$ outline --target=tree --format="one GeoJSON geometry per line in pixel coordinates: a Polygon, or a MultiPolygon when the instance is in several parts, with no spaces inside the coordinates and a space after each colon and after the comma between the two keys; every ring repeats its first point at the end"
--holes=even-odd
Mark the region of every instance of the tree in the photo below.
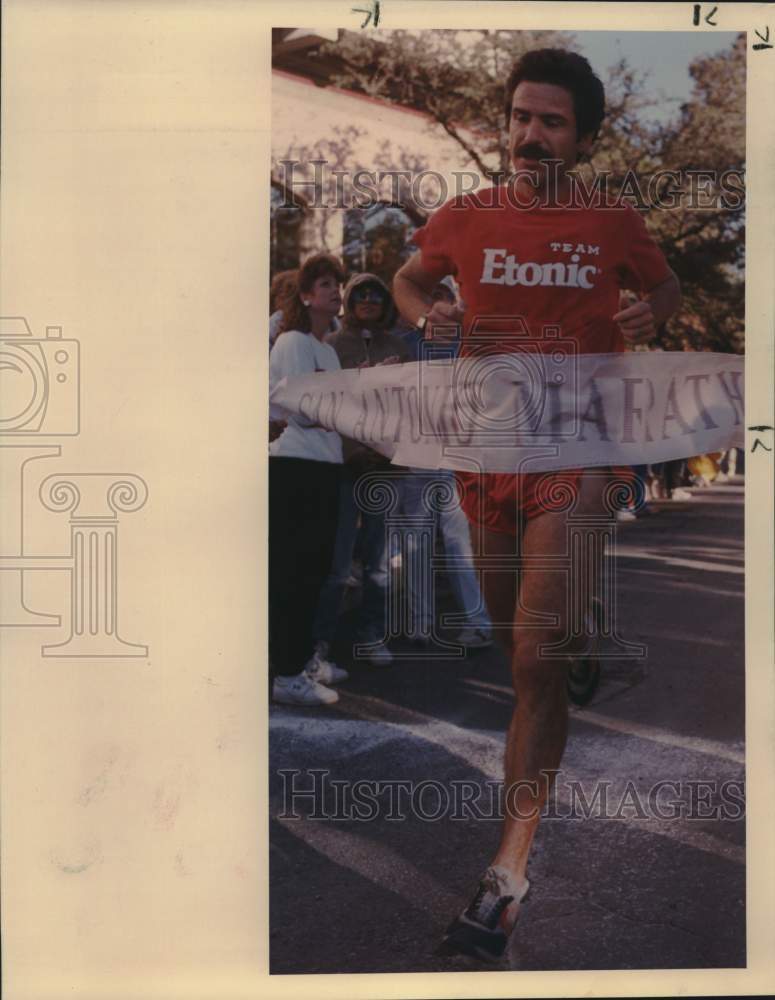
{"type": "Polygon", "coordinates": [[[691,204],[674,211],[651,212],[650,224],[669,262],[681,281],[684,298],[682,309],[670,322],[663,336],[663,346],[741,352],[744,348],[744,264],[745,244],[744,201],[727,208],[717,206],[731,178],[742,177],[745,166],[745,35],[740,34],[731,48],[711,56],[697,58],[689,67],[694,83],[692,97],[681,109],[678,120],[662,128],[657,136],[661,166],[683,171],[682,191],[691,204]],[[710,208],[697,207],[704,202],[717,205],[710,208]]]}
{"type": "Polygon", "coordinates": [[[511,66],[526,51],[532,48],[556,46],[574,48],[573,35],[554,31],[517,32],[500,30],[486,31],[466,31],[448,30],[419,31],[396,30],[371,34],[344,32],[339,42],[328,44],[326,51],[341,60],[342,70],[334,79],[338,85],[424,112],[456,142],[483,176],[490,177],[509,168],[502,138],[505,125],[503,108],[505,79],[511,66]]]}

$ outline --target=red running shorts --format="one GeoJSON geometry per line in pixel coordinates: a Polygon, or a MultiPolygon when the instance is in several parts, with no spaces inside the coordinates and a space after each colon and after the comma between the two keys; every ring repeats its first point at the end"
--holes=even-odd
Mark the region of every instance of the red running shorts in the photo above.
{"type": "MultiPolygon", "coordinates": [[[[543,513],[570,510],[585,469],[570,469],[560,471],[523,474],[482,473],[456,472],[462,507],[469,521],[496,532],[518,536],[527,521],[543,513]]],[[[631,469],[623,467],[605,468],[606,474],[631,485],[636,481],[631,469]]]]}

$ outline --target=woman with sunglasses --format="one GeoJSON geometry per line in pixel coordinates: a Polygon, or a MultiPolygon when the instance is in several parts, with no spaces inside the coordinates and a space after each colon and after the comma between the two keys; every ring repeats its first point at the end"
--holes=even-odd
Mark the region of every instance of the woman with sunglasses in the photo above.
{"type": "MultiPolygon", "coordinates": [[[[342,596],[351,571],[354,552],[358,549],[363,563],[363,591],[355,626],[355,639],[366,662],[379,667],[389,666],[393,658],[385,643],[388,574],[384,514],[360,510],[355,499],[355,486],[362,474],[383,472],[389,477],[389,460],[359,442],[343,438],[344,465],[339,500],[339,520],[333,566],[322,592],[314,627],[318,654],[325,664],[329,662],[329,649],[335,637],[342,596]]],[[[409,350],[403,340],[389,331],[397,316],[392,297],[386,285],[374,274],[364,273],[352,277],[345,290],[341,331],[328,337],[327,341],[335,350],[342,368],[349,369],[396,363],[410,360],[409,350]]]]}

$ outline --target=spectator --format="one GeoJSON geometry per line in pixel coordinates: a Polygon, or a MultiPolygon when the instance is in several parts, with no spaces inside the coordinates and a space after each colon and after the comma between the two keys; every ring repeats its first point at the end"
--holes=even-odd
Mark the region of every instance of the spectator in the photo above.
{"type": "Polygon", "coordinates": [[[297,268],[276,273],[272,280],[270,288],[269,346],[271,349],[283,325],[283,312],[281,305],[283,300],[292,299],[295,293],[299,272],[297,268]]]}
{"type": "Polygon", "coordinates": [[[691,479],[693,485],[702,488],[708,487],[716,478],[718,473],[720,460],[723,456],[722,452],[699,455],[688,459],[687,464],[688,469],[691,479]]]}
{"type": "MultiPolygon", "coordinates": [[[[343,438],[344,466],[339,499],[339,517],[333,565],[321,595],[314,627],[318,655],[326,663],[336,631],[338,617],[345,586],[350,575],[356,543],[363,566],[363,594],[357,616],[356,641],[368,647],[367,659],[374,665],[387,666],[392,662],[392,654],[385,644],[388,571],[384,514],[359,510],[355,496],[356,482],[366,473],[390,475],[390,461],[361,443],[343,438]]],[[[376,275],[365,273],[353,277],[344,291],[344,309],[341,330],[327,338],[327,342],[336,352],[342,369],[360,368],[409,360],[409,352],[403,341],[388,331],[396,315],[390,291],[376,275]]]]}
{"type": "MultiPolygon", "coordinates": [[[[459,503],[454,501],[437,503],[435,515],[442,538],[445,554],[450,563],[449,582],[457,604],[465,616],[466,623],[456,637],[456,641],[469,648],[482,648],[492,645],[492,625],[482,596],[478,578],[473,566],[473,556],[467,519],[459,503]]],[[[412,637],[425,644],[433,634],[435,597],[431,573],[417,563],[422,557],[416,533],[410,533],[407,553],[410,564],[405,575],[407,594],[411,609],[412,637]]],[[[450,470],[418,470],[402,480],[402,510],[405,515],[415,518],[426,518],[431,510],[432,494],[457,496],[456,478],[450,470]]],[[[433,302],[444,301],[454,305],[459,304],[456,284],[451,276],[446,276],[431,293],[433,302]]],[[[419,355],[422,336],[412,338],[415,350],[419,355]]]]}
{"type": "Polygon", "coordinates": [[[687,490],[683,488],[686,482],[687,468],[687,463],[685,459],[675,459],[662,463],[661,474],[664,485],[663,492],[666,497],[673,501],[684,502],[692,499],[692,494],[687,490]]]}
{"type": "Polygon", "coordinates": [[[738,457],[738,449],[733,447],[724,452],[719,463],[719,471],[714,482],[721,484],[728,482],[737,475],[738,457]]]}
{"type": "MultiPolygon", "coordinates": [[[[283,310],[284,303],[289,300],[292,304],[297,292],[297,285],[299,270],[295,269],[277,273],[272,281],[270,292],[269,343],[270,352],[277,337],[284,327],[283,310]]],[[[339,329],[339,323],[336,316],[331,319],[330,328],[332,332],[339,329]]]]}
{"type": "MultiPolygon", "coordinates": [[[[331,565],[337,526],[338,496],[342,462],[341,436],[298,416],[290,416],[283,431],[270,445],[269,494],[269,600],[270,656],[274,673],[272,694],[275,701],[299,705],[333,704],[339,695],[326,685],[344,681],[347,672],[318,659],[313,647],[312,626],[320,592],[331,565]]],[[[285,377],[340,369],[337,353],[323,340],[341,306],[342,265],[331,255],[319,254],[308,259],[300,269],[296,291],[283,301],[283,328],[271,352],[269,370],[270,388],[285,377]]]]}

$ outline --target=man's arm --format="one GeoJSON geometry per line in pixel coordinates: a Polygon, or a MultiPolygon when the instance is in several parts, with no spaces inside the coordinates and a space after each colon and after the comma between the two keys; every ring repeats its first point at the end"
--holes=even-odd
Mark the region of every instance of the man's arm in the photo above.
{"type": "Polygon", "coordinates": [[[648,342],[655,336],[657,328],[676,312],[681,302],[680,284],[672,269],[667,279],[649,291],[643,299],[614,315],[613,319],[619,326],[628,342],[635,344],[648,342]]]}
{"type": "Polygon", "coordinates": [[[420,253],[416,252],[402,267],[396,274],[393,281],[393,293],[396,304],[404,319],[416,327],[422,316],[428,316],[424,335],[444,339],[454,339],[456,333],[437,329],[434,334],[434,328],[442,327],[456,327],[462,323],[464,314],[462,310],[453,305],[443,302],[432,303],[431,293],[438,283],[438,278],[430,274],[423,268],[420,253]]]}

